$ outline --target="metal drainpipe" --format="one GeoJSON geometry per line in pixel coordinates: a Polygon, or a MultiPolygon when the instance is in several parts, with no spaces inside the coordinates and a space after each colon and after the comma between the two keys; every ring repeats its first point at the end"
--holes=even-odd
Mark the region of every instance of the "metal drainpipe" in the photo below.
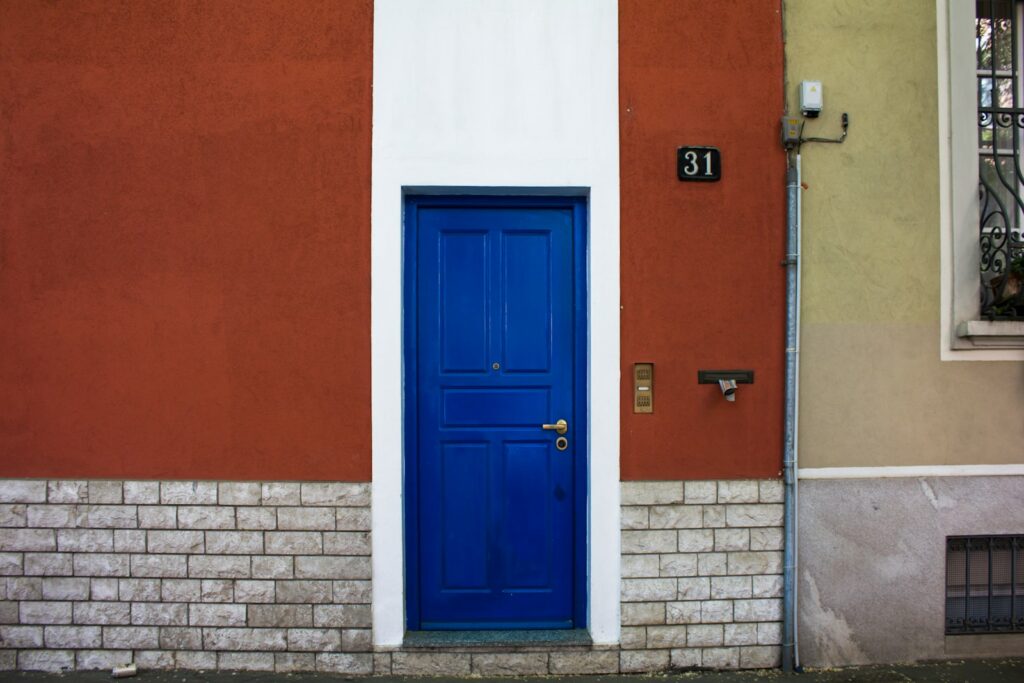
{"type": "Polygon", "coordinates": [[[799,671],[796,619],[797,594],[796,590],[797,546],[797,446],[799,347],[800,279],[799,259],[800,255],[800,157],[798,153],[793,155],[787,170],[787,238],[786,279],[786,363],[784,449],[783,471],[785,491],[784,506],[784,592],[782,665],[785,672],[799,671]]]}

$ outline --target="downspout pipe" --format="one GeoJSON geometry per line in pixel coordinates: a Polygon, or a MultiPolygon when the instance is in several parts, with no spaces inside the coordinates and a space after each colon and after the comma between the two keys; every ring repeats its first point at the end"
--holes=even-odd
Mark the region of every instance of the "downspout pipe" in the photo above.
{"type": "Polygon", "coordinates": [[[790,153],[787,171],[787,242],[785,266],[786,270],[786,336],[783,476],[784,480],[784,563],[783,586],[784,590],[782,664],[784,672],[799,670],[796,621],[797,519],[797,413],[799,354],[799,319],[800,307],[799,274],[800,242],[800,158],[798,153],[790,153]]]}

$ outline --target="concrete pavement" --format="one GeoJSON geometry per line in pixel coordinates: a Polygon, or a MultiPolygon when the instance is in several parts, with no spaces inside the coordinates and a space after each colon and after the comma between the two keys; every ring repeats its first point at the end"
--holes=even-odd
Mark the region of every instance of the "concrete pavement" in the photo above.
{"type": "MultiPolygon", "coordinates": [[[[802,673],[786,675],[776,670],[760,670],[737,672],[713,672],[701,671],[646,675],[517,677],[505,678],[468,678],[475,683],[503,683],[536,681],[540,682],[555,681],[559,683],[850,683],[1024,683],[1024,658],[940,662],[924,664],[855,667],[839,669],[806,670],[802,673]]],[[[363,680],[356,677],[335,674],[309,673],[289,674],[258,672],[143,671],[129,681],[149,683],[270,683],[278,681],[289,683],[329,683],[363,680]]],[[[112,680],[108,671],[94,671],[57,674],[0,672],[0,681],[16,683],[98,683],[112,680]]],[[[369,683],[410,683],[426,679],[387,676],[365,679],[369,683]]]]}

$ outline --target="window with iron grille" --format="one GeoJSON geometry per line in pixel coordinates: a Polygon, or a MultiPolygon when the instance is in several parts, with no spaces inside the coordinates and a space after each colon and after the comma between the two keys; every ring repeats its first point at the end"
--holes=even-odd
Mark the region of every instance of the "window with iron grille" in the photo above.
{"type": "Polygon", "coordinates": [[[936,0],[939,129],[941,296],[941,352],[943,360],[1024,360],[1024,161],[1024,0],[936,0]]]}
{"type": "Polygon", "coordinates": [[[1024,118],[1021,73],[1022,43],[1020,34],[1024,17],[1024,4],[1018,0],[976,0],[976,63],[978,115],[979,185],[979,227],[981,287],[981,314],[988,319],[1024,319],[1024,203],[1021,192],[1024,181],[1021,159],[1024,118]]]}
{"type": "Polygon", "coordinates": [[[946,634],[964,634],[1024,632],[1024,536],[972,536],[947,538],[946,573],[946,634]]]}

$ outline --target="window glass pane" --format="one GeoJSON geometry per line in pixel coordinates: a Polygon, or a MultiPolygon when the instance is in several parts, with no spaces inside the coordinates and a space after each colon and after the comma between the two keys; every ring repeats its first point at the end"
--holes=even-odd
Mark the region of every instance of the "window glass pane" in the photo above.
{"type": "Polygon", "coordinates": [[[991,542],[991,591],[990,626],[995,629],[1007,629],[1011,623],[1011,555],[1012,543],[1010,538],[996,538],[991,542]]]}
{"type": "Polygon", "coordinates": [[[978,95],[979,107],[991,107],[993,102],[992,92],[993,90],[993,79],[990,77],[985,77],[983,76],[978,78],[979,90],[978,95]]]}
{"type": "Polygon", "coordinates": [[[946,627],[950,630],[958,630],[963,627],[965,615],[965,596],[966,560],[965,545],[962,540],[950,539],[947,545],[946,572],[946,627]]]}
{"type": "Polygon", "coordinates": [[[1024,630],[1024,538],[1019,537],[1015,539],[1014,560],[1014,581],[1015,585],[1014,592],[1015,597],[1014,604],[1014,627],[1018,630],[1024,630]]]}
{"type": "Polygon", "coordinates": [[[991,70],[991,35],[990,2],[987,0],[979,0],[976,5],[976,42],[977,68],[980,70],[991,70]]]}
{"type": "Polygon", "coordinates": [[[977,67],[984,70],[1011,71],[1013,64],[1013,0],[979,0],[976,4],[976,35],[977,67]]]}
{"type": "Polygon", "coordinates": [[[968,626],[982,629],[988,626],[988,605],[989,601],[988,588],[989,583],[988,550],[988,539],[971,539],[968,551],[969,574],[968,579],[967,622],[968,626]]]}
{"type": "Polygon", "coordinates": [[[990,211],[998,208],[1004,219],[1012,215],[1016,206],[1016,194],[1010,189],[1014,187],[1015,175],[1015,170],[1012,157],[1002,155],[997,158],[987,156],[982,157],[980,167],[981,181],[997,206],[990,207],[990,211]]]}
{"type": "MultiPolygon", "coordinates": [[[[1014,99],[1013,78],[995,78],[995,94],[996,106],[1003,107],[1014,107],[1014,99]]],[[[988,99],[992,100],[992,94],[990,94],[988,99]]]]}

